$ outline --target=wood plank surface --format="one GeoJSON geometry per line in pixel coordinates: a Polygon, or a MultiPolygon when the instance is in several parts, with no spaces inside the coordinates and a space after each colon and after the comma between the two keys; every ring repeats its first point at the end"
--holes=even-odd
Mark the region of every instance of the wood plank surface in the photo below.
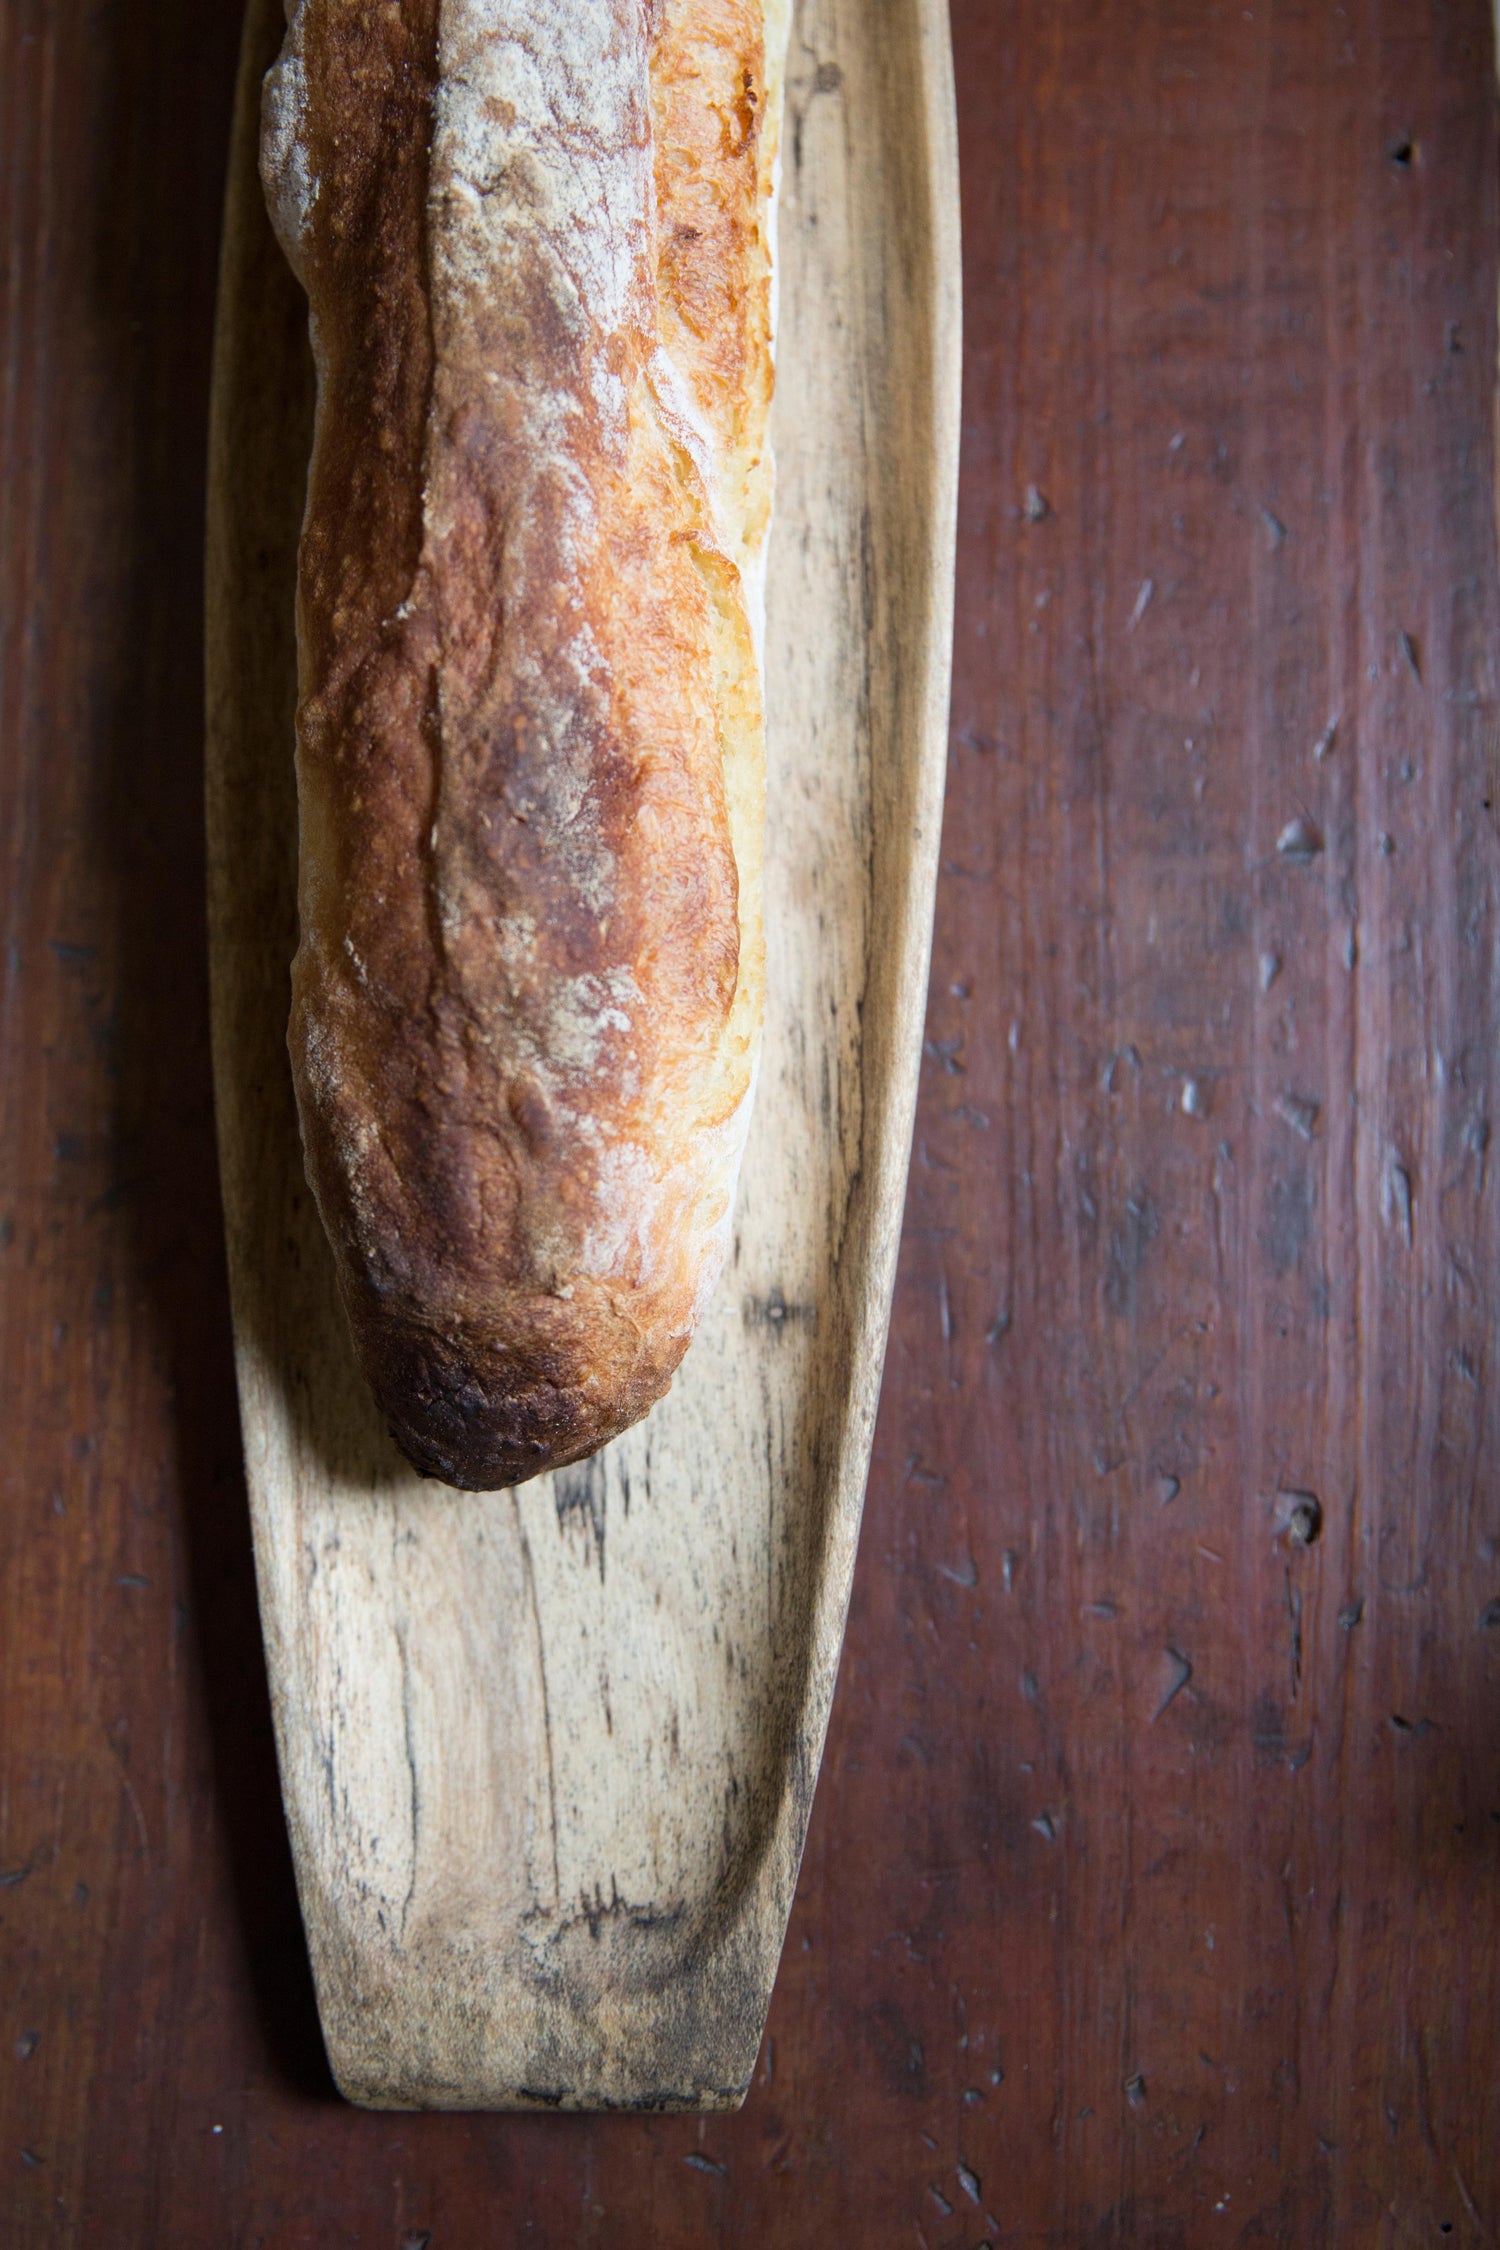
{"type": "Polygon", "coordinates": [[[966,378],[953,734],[925,1079],[865,1531],[827,1755],[766,2041],[745,2111],[721,2120],[366,2116],[336,2102],[322,2065],[275,1781],[236,1421],[209,1091],[201,817],[201,569],[208,346],[238,8],[215,0],[11,0],[0,18],[0,914],[0,1480],[0,2238],[24,2245],[609,2245],[1117,2246],[1486,2244],[1500,2232],[1495,2026],[1500,1945],[1500,1504],[1495,1459],[1496,591],[1493,430],[1497,215],[1492,39],[1483,1],[958,0],[953,13],[964,181],[966,378]]]}

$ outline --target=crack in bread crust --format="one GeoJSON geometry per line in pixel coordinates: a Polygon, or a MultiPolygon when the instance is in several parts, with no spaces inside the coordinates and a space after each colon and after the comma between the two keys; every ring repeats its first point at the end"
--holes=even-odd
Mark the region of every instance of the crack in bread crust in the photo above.
{"type": "Polygon", "coordinates": [[[276,229],[308,293],[319,399],[298,585],[300,920],[289,1039],[306,1160],[362,1364],[399,1443],[418,1469],[484,1490],[578,1459],[639,1418],[667,1387],[722,1267],[753,1084],[764,989],[759,880],[764,779],[757,587],[770,508],[771,209],[784,9],[748,0],[289,0],[287,42],[265,85],[261,167],[276,229]]]}

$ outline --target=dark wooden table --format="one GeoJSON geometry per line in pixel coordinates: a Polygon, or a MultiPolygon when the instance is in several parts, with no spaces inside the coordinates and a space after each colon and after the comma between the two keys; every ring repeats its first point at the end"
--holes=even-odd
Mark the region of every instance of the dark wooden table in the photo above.
{"type": "Polygon", "coordinates": [[[217,225],[237,26],[234,0],[9,0],[0,12],[0,913],[0,1555],[0,2242],[110,2250],[698,2246],[1100,2246],[1488,2244],[1500,2237],[1500,1361],[1496,1358],[1500,612],[1493,503],[1498,168],[1491,35],[1479,0],[956,0],[969,336],[952,751],[924,1090],[866,1529],[828,1757],[761,2067],[744,2113],[728,2120],[363,2116],[334,2099],[323,2066],[277,1796],[240,1468],[211,1122],[203,926],[200,597],[206,387],[217,225]]]}

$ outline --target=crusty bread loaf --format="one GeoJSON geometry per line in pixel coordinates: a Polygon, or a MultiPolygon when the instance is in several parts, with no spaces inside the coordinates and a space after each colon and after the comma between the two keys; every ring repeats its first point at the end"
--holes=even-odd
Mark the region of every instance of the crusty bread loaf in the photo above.
{"type": "Polygon", "coordinates": [[[754,1079],[764,985],[760,866],[764,781],[758,608],[769,512],[773,185],[786,0],[289,0],[287,42],[265,85],[261,167],[275,226],[309,297],[319,395],[298,584],[300,919],[289,1039],[307,1164],[361,1361],[399,1445],[420,1470],[474,1490],[509,1484],[587,1454],[641,1416],[668,1385],[722,1267],[754,1079]]]}

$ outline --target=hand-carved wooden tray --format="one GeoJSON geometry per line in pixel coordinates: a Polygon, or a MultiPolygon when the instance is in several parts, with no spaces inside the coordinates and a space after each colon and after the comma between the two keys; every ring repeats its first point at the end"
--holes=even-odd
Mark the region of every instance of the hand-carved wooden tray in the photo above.
{"type": "Polygon", "coordinates": [[[945,754],[960,360],[955,136],[944,0],[799,0],[789,65],[782,206],[776,522],[770,552],[767,1046],[729,1270],[669,1398],[593,1462],[513,1491],[468,1497],[414,1478],[394,1452],[356,1373],[300,1154],[284,1041],[295,918],[293,581],[312,409],[305,304],[270,235],[254,167],[259,81],[281,35],[281,0],[252,0],[242,63],[227,207],[214,379],[208,566],[208,807],[215,1072],[245,1457],[285,1803],[329,2058],[349,2098],[374,2106],[719,2108],[739,2103],[753,2070],[804,1838],[841,1643],[886,1332],[918,1066],[945,754]]]}

